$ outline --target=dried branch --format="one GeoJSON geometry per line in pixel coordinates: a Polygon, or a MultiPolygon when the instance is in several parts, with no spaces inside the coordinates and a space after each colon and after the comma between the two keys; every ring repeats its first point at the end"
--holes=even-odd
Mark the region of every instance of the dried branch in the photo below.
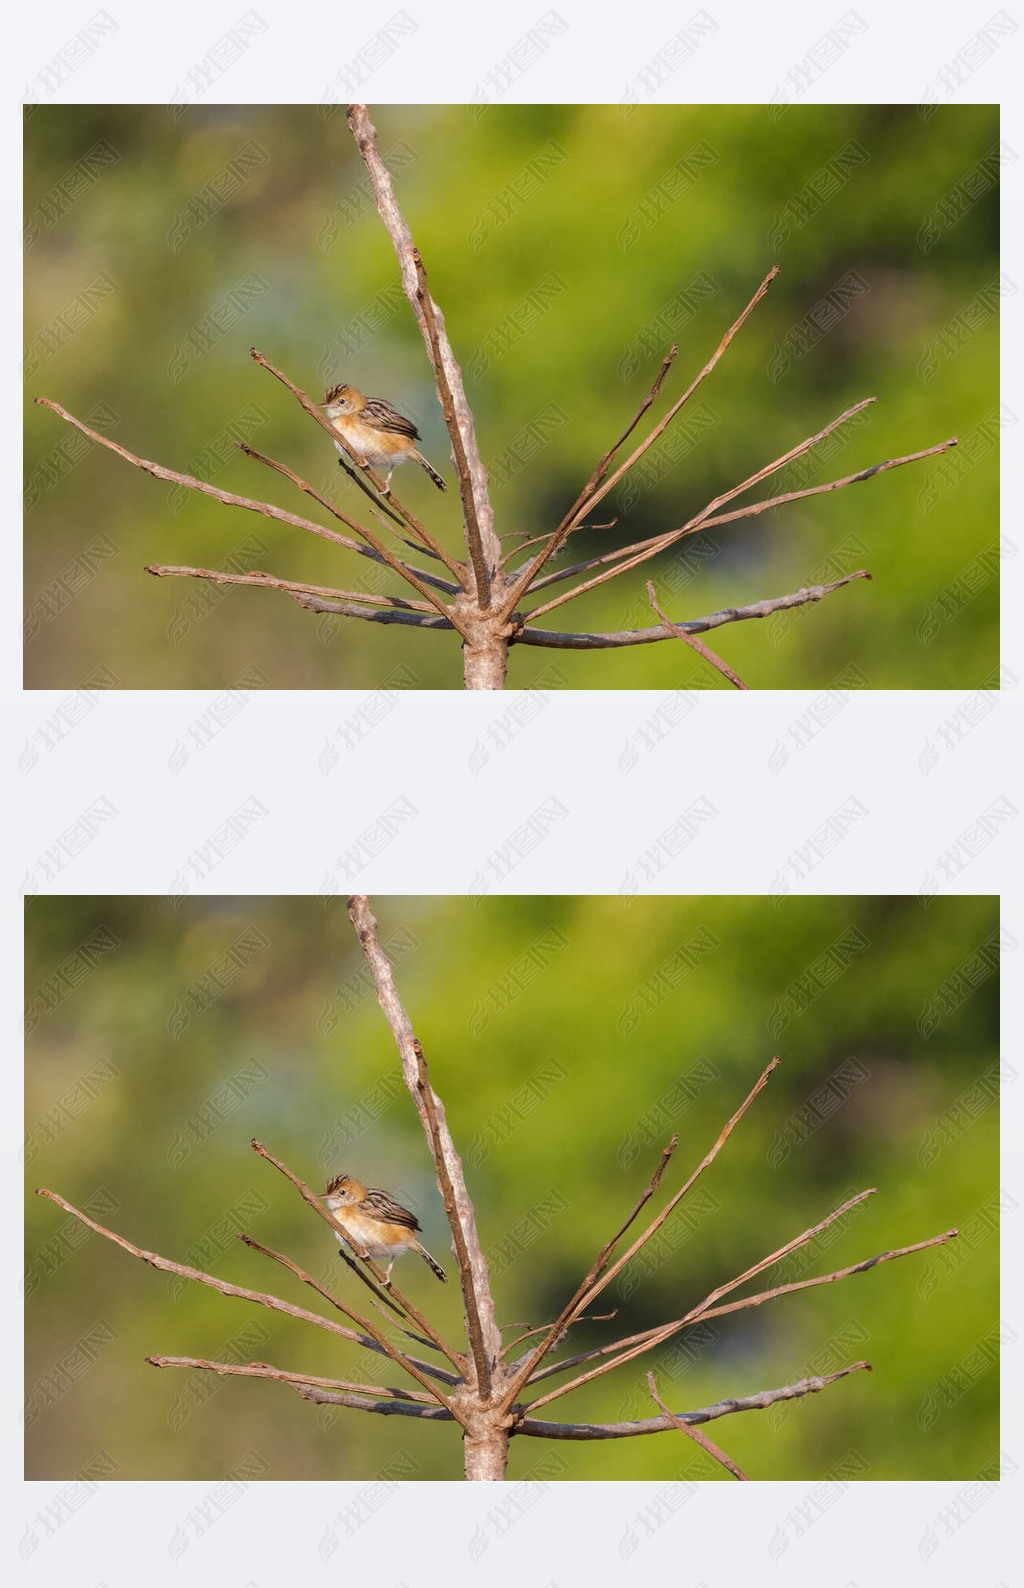
{"type": "MultiPolygon", "coordinates": [[[[372,510],[383,519],[385,517],[401,528],[407,527],[405,521],[391,504],[392,494],[369,465],[362,461],[358,461],[349,453],[339,450],[337,458],[338,465],[349,479],[373,504],[372,510]]],[[[334,432],[335,445],[344,448],[346,444],[340,433],[334,432]]]]}
{"type": "MultiPolygon", "coordinates": [[[[610,1253],[609,1246],[605,1247],[591,1271],[557,1321],[557,1326],[562,1332],[601,1292],[662,1225],[704,1171],[715,1159],[743,1115],[766,1084],[771,1074],[781,1061],[777,1055],[764,1070],[740,1107],[726,1124],[714,1145],[683,1185],[646,1229],[621,1256],[608,1266],[606,1260],[610,1253]]],[[[528,1359],[512,1378],[503,1403],[506,1409],[514,1403],[523,1387],[533,1377],[543,1358],[553,1347],[555,1340],[554,1329],[530,1355],[528,1359]]],[[[674,1143],[664,1153],[650,1190],[654,1190],[674,1143]]],[[[637,1208],[648,1199],[646,1193],[637,1208]]]]}
{"type": "MultiPolygon", "coordinates": [[[[596,1441],[640,1436],[670,1431],[676,1425],[663,1416],[629,1422],[564,1424],[524,1417],[513,1426],[512,1434],[559,1441],[596,1441]]],[[[795,1384],[745,1397],[727,1399],[698,1410],[675,1414],[691,1428],[727,1415],[766,1408],[774,1403],[818,1393],[831,1384],[859,1370],[872,1371],[870,1362],[860,1361],[822,1377],[806,1378],[795,1384]]],[[[332,1404],[389,1415],[402,1415],[440,1421],[451,1421],[451,1414],[441,1407],[426,1407],[391,1400],[370,1404],[345,1393],[330,1393],[308,1380],[290,1385],[304,1398],[319,1404],[332,1404]]]]}
{"type": "Polygon", "coordinates": [[[578,1310],[591,1303],[664,1223],[704,1172],[715,1160],[739,1122],[762,1090],[781,1061],[780,1056],[775,1056],[766,1067],[739,1107],[724,1126],[716,1141],[677,1193],[669,1199],[664,1208],[625,1252],[591,1285],[578,1310]]]}
{"type": "Polygon", "coordinates": [[[49,409],[93,440],[154,477],[198,491],[226,505],[240,507],[306,530],[347,549],[365,554],[372,550],[376,562],[383,563],[416,588],[436,610],[459,626],[449,610],[434,594],[420,574],[392,554],[371,531],[349,519],[343,520],[367,542],[364,546],[312,521],[278,508],[272,504],[244,497],[220,489],[198,479],[136,456],[110,438],[91,428],[50,399],[37,397],[34,402],[49,409]]]}
{"type": "MultiPolygon", "coordinates": [[[[529,530],[521,531],[506,531],[502,538],[524,537],[517,546],[512,549],[509,555],[517,555],[533,545],[548,541],[548,533],[529,537],[529,530]]],[[[599,523],[583,521],[574,526],[574,532],[607,530],[616,527],[618,518],[599,523]]],[[[526,565],[521,563],[517,568],[509,570],[508,577],[513,579],[526,565]]],[[[539,588],[548,581],[540,580],[533,588],[539,588]]]]}
{"type": "MultiPolygon", "coordinates": [[[[888,1261],[946,1242],[959,1234],[956,1228],[905,1248],[884,1252],[840,1271],[783,1286],[715,1308],[700,1308],[680,1319],[646,1332],[641,1336],[635,1337],[638,1343],[615,1358],[530,1403],[531,1409],[570,1391],[655,1347],[692,1324],[759,1305],[783,1295],[837,1281],[868,1270],[888,1261]]],[[[612,1350],[629,1343],[621,1340],[612,1350]]]]}
{"type": "MultiPolygon", "coordinates": [[[[825,585],[805,587],[791,594],[767,599],[740,608],[730,607],[704,617],[673,625],[691,635],[706,632],[731,622],[765,618],[776,611],[789,609],[820,600],[831,593],[855,580],[873,578],[868,570],[858,570],[825,585]]],[[[673,636],[667,634],[663,623],[653,628],[600,633],[553,631],[536,629],[525,625],[515,631],[511,643],[563,649],[588,649],[611,648],[660,642],[673,636]]]]}
{"type": "Polygon", "coordinates": [[[280,580],[268,574],[260,572],[238,575],[188,566],[146,565],[145,571],[158,577],[193,577],[228,584],[246,584],[281,590],[303,608],[315,612],[341,615],[379,624],[396,624],[426,629],[453,630],[454,626],[450,619],[428,611],[422,613],[418,610],[428,604],[403,600],[397,597],[382,597],[356,592],[337,592],[339,600],[327,599],[325,595],[310,593],[318,588],[292,581],[280,580]],[[376,606],[363,606],[363,602],[376,602],[376,606]]]}
{"type": "MultiPolygon", "coordinates": [[[[288,466],[261,453],[244,442],[236,442],[236,447],[247,456],[281,474],[340,520],[347,522],[346,516],[323,494],[297,474],[288,466]]],[[[402,543],[411,550],[426,554],[436,560],[443,562],[453,574],[458,582],[454,583],[434,577],[435,588],[443,589],[448,594],[457,594],[462,588],[459,568],[443,551],[434,549],[431,543],[418,543],[397,535],[402,543]]],[[[382,510],[387,505],[374,501],[373,513],[384,522],[382,510]]],[[[405,527],[396,514],[388,512],[390,517],[401,529],[405,527]]]]}
{"type": "Polygon", "coordinates": [[[386,1396],[394,1399],[437,1406],[433,1395],[393,1386],[366,1385],[316,1375],[291,1373],[264,1363],[235,1364],[198,1358],[149,1355],[144,1360],[157,1368],[180,1367],[196,1370],[208,1370],[223,1376],[238,1376],[271,1379],[288,1383],[300,1383],[357,1394],[386,1396]]]}
{"type": "MultiPolygon", "coordinates": [[[[587,508],[594,492],[604,479],[611,461],[656,399],[666,376],[678,352],[678,344],[674,341],[668,353],[663,359],[661,366],[649,391],[624,431],[599,461],[591,477],[574,503],[557,526],[554,535],[564,537],[569,531],[570,524],[574,529],[582,527],[587,508]]],[[[539,536],[539,540],[548,540],[549,536],[539,536]]],[[[595,528],[612,526],[588,526],[595,528]]]]}
{"type": "MultiPolygon", "coordinates": [[[[261,463],[290,480],[299,489],[313,498],[327,511],[340,520],[348,522],[345,514],[328,498],[292,470],[289,466],[262,453],[241,440],[235,443],[237,449],[253,460],[261,463]]],[[[379,505],[373,493],[369,492],[370,499],[375,506],[379,505]]],[[[397,514],[391,514],[394,523],[400,523],[397,514]]]]}
{"type": "MultiPolygon", "coordinates": [[[[546,1332],[554,1326],[550,1322],[530,1329],[506,1344],[505,1349],[506,1359],[513,1348],[527,1339],[546,1332]]],[[[573,1322],[580,1323],[590,1321],[607,1321],[617,1316],[618,1308],[606,1314],[583,1314],[573,1322]]],[[[513,1369],[519,1366],[519,1362],[511,1364],[513,1369]]],[[[519,1361],[525,1361],[525,1355],[519,1361]]],[[[565,1336],[560,1334],[559,1339],[565,1336]]]]}
{"type": "Polygon", "coordinates": [[[351,617],[378,624],[407,626],[420,629],[453,631],[454,625],[450,620],[437,615],[429,616],[393,609],[379,610],[368,610],[346,602],[332,602],[316,596],[293,594],[292,599],[303,608],[313,612],[351,617]]]}
{"type": "MultiPolygon", "coordinates": [[[[618,467],[608,479],[589,495],[584,512],[590,512],[660,437],[676,415],[712,371],[747,318],[766,293],[781,267],[773,266],[741,314],[725,334],[714,353],[683,394],[623,464],[618,467]]],[[[513,586],[502,612],[509,617],[542,568],[575,526],[573,519],[553,533],[549,541],[513,586]]],[[[578,511],[574,521],[584,516],[578,511]]]]}
{"type": "MultiPolygon", "coordinates": [[[[344,1310],[336,1297],[296,1263],[285,1255],[263,1245],[245,1232],[237,1232],[237,1238],[251,1249],[271,1258],[285,1267],[304,1283],[307,1284],[331,1304],[344,1310]]],[[[373,1283],[362,1271],[356,1268],[357,1276],[372,1290],[375,1302],[382,1300],[373,1283]]],[[[388,1299],[387,1304],[400,1318],[405,1316],[397,1305],[388,1299]]]]}
{"type": "MultiPolygon", "coordinates": [[[[358,554],[370,557],[376,563],[386,562],[391,565],[390,560],[379,555],[370,548],[312,521],[266,502],[241,496],[221,489],[195,477],[178,472],[141,458],[78,419],[53,400],[37,396],[35,403],[50,410],[98,444],[114,452],[126,461],[159,479],[184,486],[209,496],[225,505],[238,507],[264,515],[306,530],[358,554]]],[[[361,526],[339,514],[356,533],[362,534],[361,526]]]]}
{"type": "MultiPolygon", "coordinates": [[[[707,1297],[686,1315],[687,1325],[700,1321],[705,1312],[713,1303],[810,1242],[868,1197],[877,1193],[873,1187],[853,1196],[814,1225],[742,1273],[711,1292],[707,1297]]],[[[533,1374],[530,1382],[535,1383],[575,1366],[649,1339],[665,1326],[656,1326],[632,1336],[548,1366],[533,1374]]]]}
{"type": "Polygon", "coordinates": [[[348,106],[348,122],[374,189],[377,207],[399,261],[404,291],[415,312],[433,368],[438,394],[451,440],[465,519],[466,537],[475,580],[475,594],[481,611],[490,608],[490,581],[501,562],[501,547],[494,531],[487,476],[477,445],[474,421],[465,394],[461,371],[448,340],[443,314],[429,292],[422,260],[396,199],[390,171],[379,152],[376,132],[365,103],[348,106]]]}
{"type": "Polygon", "coordinates": [[[808,1244],[854,1208],[877,1193],[877,1188],[868,1188],[852,1196],[822,1219],[733,1279],[716,1288],[692,1312],[694,1322],[698,1320],[712,1304],[769,1268],[784,1260],[795,1251],[808,1244]]]}
{"type": "Polygon", "coordinates": [[[461,1356],[452,1349],[434,1327],[397,1288],[392,1281],[386,1280],[383,1271],[365,1252],[359,1252],[351,1234],[326,1206],[319,1196],[254,1137],[251,1142],[254,1151],[279,1171],[296,1189],[305,1202],[331,1227],[333,1232],[342,1234],[348,1244],[365,1264],[377,1283],[440,1351],[461,1371],[465,1365],[461,1356]]]}
{"type": "MultiPolygon", "coordinates": [[[[758,1393],[747,1397],[727,1399],[698,1410],[673,1415],[691,1427],[734,1413],[764,1409],[775,1402],[793,1399],[819,1392],[832,1383],[858,1370],[872,1371],[871,1363],[860,1361],[825,1376],[806,1378],[793,1385],[758,1393]]],[[[638,1421],[598,1424],[558,1424],[525,1417],[516,1426],[515,1433],[550,1439],[593,1440],[629,1437],[665,1432],[677,1425],[663,1416],[638,1421]]]]}
{"type": "Polygon", "coordinates": [[[652,607],[661,619],[667,632],[678,638],[717,670],[738,689],[744,690],[748,688],[731,668],[709,647],[695,635],[690,633],[685,626],[673,623],[666,615],[658,603],[652,581],[647,581],[647,590],[652,607]]]}
{"type": "Polygon", "coordinates": [[[417,1108],[430,1146],[457,1256],[464,1299],[467,1333],[476,1373],[476,1386],[481,1401],[490,1395],[492,1372],[501,1359],[501,1337],[495,1321],[488,1267],[477,1234],[474,1209],[465,1184],[461,1160],[453,1144],[447,1124],[444,1107],[431,1086],[421,1048],[395,986],[391,964],[380,944],[377,924],[365,895],[351,896],[348,910],[374,979],[378,1001],[392,1031],[402,1062],[403,1078],[417,1108]]]}
{"type": "Polygon", "coordinates": [[[245,573],[232,573],[193,567],[154,564],[146,566],[145,571],[157,577],[180,576],[196,577],[224,584],[253,585],[280,590],[292,595],[306,595],[346,602],[364,603],[371,606],[434,614],[434,610],[428,603],[409,600],[401,597],[354,591],[347,591],[300,582],[280,579],[266,572],[253,570],[245,573]]]}
{"type": "Polygon", "coordinates": [[[684,1433],[715,1460],[725,1467],[734,1477],[741,1481],[749,1481],[746,1476],[727,1454],[695,1426],[691,1426],[684,1417],[680,1417],[670,1412],[658,1395],[653,1372],[648,1372],[647,1381],[651,1395],[670,1425],[684,1433]]]}
{"type": "Polygon", "coordinates": [[[453,1404],[407,1356],[396,1348],[374,1325],[335,1299],[334,1304],[363,1330],[361,1335],[335,1322],[269,1294],[234,1285],[188,1265],[181,1264],[139,1247],[122,1236],[101,1225],[55,1192],[45,1188],[38,1188],[36,1194],[48,1198],[92,1230],[153,1267],[206,1285],[228,1296],[232,1296],[279,1311],[360,1344],[369,1336],[385,1354],[412,1376],[438,1401],[458,1416],[453,1404]]]}
{"type": "Polygon", "coordinates": [[[335,1405],[389,1416],[400,1415],[425,1420],[451,1422],[456,1420],[448,1410],[438,1406],[430,1407],[399,1401],[388,1400],[376,1402],[343,1393],[332,1392],[306,1382],[301,1382],[288,1385],[304,1399],[316,1404],[335,1405]]]}
{"type": "MultiPolygon", "coordinates": [[[[250,1248],[286,1267],[298,1279],[309,1286],[337,1309],[348,1315],[348,1309],[335,1295],[288,1257],[262,1244],[246,1232],[237,1232],[237,1238],[250,1248]]],[[[361,1281],[374,1291],[374,1304],[382,1312],[384,1304],[400,1317],[405,1317],[399,1307],[388,1297],[379,1296],[368,1277],[351,1261],[339,1245],[339,1254],[361,1281]]],[[[459,1374],[454,1375],[432,1364],[413,1357],[408,1358],[427,1375],[452,1386],[458,1386],[462,1381],[462,1363],[458,1362],[459,1374]]],[[[433,1341],[402,1327],[401,1332],[417,1343],[432,1349],[437,1349],[433,1341]]],[[[374,1341],[368,1340],[365,1347],[378,1351],[382,1349],[374,1341]]]]}
{"type": "Polygon", "coordinates": [[[589,1294],[594,1283],[603,1272],[615,1247],[653,1195],[678,1144],[678,1135],[674,1133],[669,1143],[663,1150],[653,1175],[620,1228],[602,1248],[587,1274],[537,1347],[514,1364],[508,1370],[511,1376],[504,1403],[506,1409],[513,1404],[522,1388],[530,1379],[534,1369],[565,1335],[572,1323],[580,1320],[582,1313],[582,1301],[589,1294]]]}
{"type": "Polygon", "coordinates": [[[867,480],[884,471],[942,453],[958,444],[958,437],[950,439],[917,453],[885,461],[838,480],[780,495],[725,514],[710,517],[706,516],[710,509],[705,509],[678,529],[651,538],[625,550],[592,560],[591,566],[608,561],[610,556],[619,556],[627,559],[605,573],[585,582],[542,606],[533,609],[524,616],[528,621],[643,563],[688,535],[745,517],[754,516],[790,502],[825,493],[867,480]]]}

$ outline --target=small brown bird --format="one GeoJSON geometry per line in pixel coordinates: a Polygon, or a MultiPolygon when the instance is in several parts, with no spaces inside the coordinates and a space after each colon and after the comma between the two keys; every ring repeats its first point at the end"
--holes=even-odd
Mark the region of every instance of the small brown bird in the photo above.
{"type": "Polygon", "coordinates": [[[387,469],[385,487],[389,488],[393,469],[404,461],[418,461],[440,491],[446,491],[445,482],[418,450],[415,443],[420,439],[417,427],[383,399],[367,397],[349,385],[342,383],[331,388],[320,405],[333,426],[353,454],[374,468],[387,469]]]}
{"type": "MultiPolygon", "coordinates": [[[[419,1242],[416,1233],[421,1227],[415,1215],[398,1203],[384,1190],[368,1188],[350,1176],[342,1174],[332,1179],[325,1188],[323,1199],[345,1232],[360,1249],[380,1265],[387,1263],[386,1281],[390,1282],[391,1269],[397,1256],[406,1250],[418,1252],[440,1281],[447,1282],[446,1273],[419,1242]]],[[[340,1245],[344,1237],[336,1231],[340,1245]]]]}

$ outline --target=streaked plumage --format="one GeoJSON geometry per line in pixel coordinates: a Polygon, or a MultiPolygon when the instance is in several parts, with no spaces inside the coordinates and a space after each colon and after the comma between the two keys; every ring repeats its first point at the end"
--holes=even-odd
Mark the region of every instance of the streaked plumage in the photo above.
{"type": "Polygon", "coordinates": [[[420,437],[417,427],[384,399],[367,397],[350,385],[339,383],[326,392],[322,406],[326,416],[352,453],[373,468],[387,468],[386,486],[390,485],[391,472],[403,461],[418,461],[441,492],[446,490],[445,482],[421,454],[416,445],[420,437]]]}
{"type": "MultiPolygon", "coordinates": [[[[442,1282],[448,1281],[445,1272],[421,1244],[416,1233],[422,1229],[416,1216],[380,1188],[368,1188],[350,1176],[342,1174],[333,1178],[326,1186],[323,1198],[336,1220],[359,1249],[380,1265],[387,1264],[386,1279],[390,1280],[391,1268],[396,1257],[408,1249],[418,1253],[442,1282]]],[[[339,1243],[345,1238],[337,1231],[339,1243]]]]}

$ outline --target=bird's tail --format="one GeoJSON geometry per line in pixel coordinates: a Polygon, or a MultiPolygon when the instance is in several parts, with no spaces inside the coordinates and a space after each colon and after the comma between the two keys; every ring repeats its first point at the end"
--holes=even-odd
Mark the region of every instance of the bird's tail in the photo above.
{"type": "Polygon", "coordinates": [[[425,1249],[422,1245],[417,1244],[417,1249],[425,1261],[438,1279],[442,1282],[447,1282],[447,1276],[441,1267],[425,1249]]]}
{"type": "Polygon", "coordinates": [[[440,491],[444,492],[447,488],[442,477],[436,472],[432,466],[422,455],[417,452],[416,458],[440,491]]]}

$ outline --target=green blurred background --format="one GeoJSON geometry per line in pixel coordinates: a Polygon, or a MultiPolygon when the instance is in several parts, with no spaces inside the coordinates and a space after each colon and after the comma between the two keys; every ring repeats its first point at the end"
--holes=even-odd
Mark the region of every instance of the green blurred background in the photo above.
{"type": "MultiPolygon", "coordinates": [[[[383,898],[374,908],[463,1158],[507,1340],[554,1316],[644,1185],[674,1128],[681,1139],[663,1188],[677,1190],[775,1052],[785,1060],[718,1158],[649,1248],[593,1309],[618,1316],[576,1329],[565,1355],[672,1318],[866,1186],[879,1192],[762,1285],[828,1272],[960,1225],[961,1241],[716,1322],[555,1402],[541,1415],[568,1422],[652,1416],[643,1375],[652,1366],[669,1405],[680,1410],[789,1383],[866,1357],[875,1367],[794,1404],[722,1420],[710,1431],[753,1478],[959,1479],[978,1472],[997,1454],[997,1075],[996,900],[884,898],[537,898],[383,898]]],[[[338,1261],[330,1233],[248,1143],[254,1135],[316,1188],[346,1170],[419,1209],[427,1246],[452,1274],[455,1265],[424,1139],[342,903],[299,898],[150,899],[35,898],[28,910],[27,1186],[48,1185],[144,1247],[319,1311],[329,1309],[296,1280],[233,1238],[239,1228],[292,1257],[363,1309],[368,1296],[338,1261]]],[[[28,1193],[28,1477],[68,1478],[102,1448],[126,1478],[215,1478],[233,1470],[286,1479],[369,1478],[387,1469],[423,1478],[459,1478],[462,1452],[455,1428],[309,1406],[282,1385],[147,1367],[145,1354],[225,1357],[377,1383],[395,1379],[382,1361],[310,1327],[152,1270],[28,1193]]],[[[726,1477],[681,1438],[664,1435],[592,1445],[513,1440],[510,1477],[726,1477]]],[[[459,1295],[410,1258],[395,1271],[400,1286],[454,1337],[460,1328],[459,1295]]]]}
{"type": "MultiPolygon", "coordinates": [[[[643,580],[653,571],[669,615],[687,619],[870,567],[876,580],[842,589],[820,606],[722,630],[719,649],[752,687],[825,687],[842,677],[872,688],[969,688],[992,682],[997,660],[997,278],[996,108],[984,106],[883,107],[509,106],[380,108],[375,123],[465,374],[506,548],[553,527],[640,400],[673,337],[681,344],[663,399],[679,396],[774,261],[784,271],[715,372],[646,461],[595,513],[617,527],[573,537],[571,560],[669,528],[866,396],[880,401],[827,452],[777,477],[779,491],[825,481],[959,434],[960,451],[715,531],[551,615],[549,627],[611,629],[651,624],[643,580]]],[[[421,341],[340,107],[269,107],[43,106],[27,122],[27,383],[143,456],[303,513],[309,501],[233,448],[242,435],[354,509],[363,501],[289,394],[247,357],[253,343],[314,395],[342,377],[417,418],[426,454],[454,483],[448,445],[421,341]]],[[[272,688],[460,687],[457,638],[310,615],[276,593],[146,577],[147,562],[265,570],[318,584],[382,589],[370,564],[289,527],[168,487],[85,442],[47,410],[27,408],[27,681],[30,687],[222,688],[257,675],[272,688]]],[[[675,644],[611,652],[513,651],[509,687],[730,687],[675,644]]],[[[454,490],[443,500],[418,469],[398,476],[403,496],[455,550],[460,522],[454,490]]]]}

